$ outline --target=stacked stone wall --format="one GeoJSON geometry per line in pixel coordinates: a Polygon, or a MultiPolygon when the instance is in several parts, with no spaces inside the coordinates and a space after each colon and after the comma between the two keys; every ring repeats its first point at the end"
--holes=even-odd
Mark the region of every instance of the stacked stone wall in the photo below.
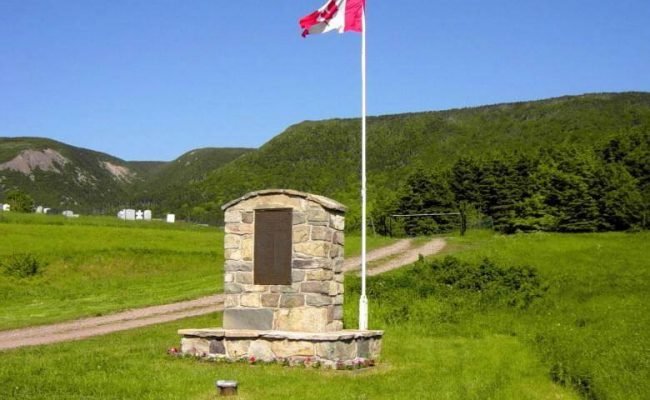
{"type": "Polygon", "coordinates": [[[264,193],[251,196],[227,208],[225,212],[225,262],[224,291],[226,295],[224,317],[224,328],[316,332],[337,331],[343,329],[343,302],[344,284],[342,268],[344,253],[344,220],[343,211],[313,198],[285,193],[264,193]],[[290,285],[254,285],[254,243],[255,209],[292,209],[292,256],[290,285]]]}
{"type": "Polygon", "coordinates": [[[297,365],[316,362],[325,367],[336,368],[347,366],[358,365],[367,361],[376,361],[380,358],[383,331],[342,331],[334,333],[300,333],[264,331],[237,331],[217,329],[186,329],[178,332],[184,336],[181,342],[181,353],[200,357],[235,360],[252,358],[256,360],[267,362],[275,362],[282,361],[297,365]]]}

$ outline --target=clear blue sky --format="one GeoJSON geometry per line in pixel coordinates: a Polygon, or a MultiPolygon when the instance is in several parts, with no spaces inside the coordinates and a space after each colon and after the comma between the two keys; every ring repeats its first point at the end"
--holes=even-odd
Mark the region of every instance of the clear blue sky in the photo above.
{"type": "MultiPolygon", "coordinates": [[[[325,0],[148,0],[0,0],[0,136],[42,136],[108,153],[129,160],[170,160],[197,147],[258,147],[290,125],[305,120],[358,116],[360,111],[360,36],[356,33],[319,35],[301,39],[297,19],[322,5],[325,0]]],[[[402,1],[368,0],[368,113],[372,115],[443,109],[596,92],[625,91],[650,91],[650,0],[446,0],[406,0],[402,1]]]]}

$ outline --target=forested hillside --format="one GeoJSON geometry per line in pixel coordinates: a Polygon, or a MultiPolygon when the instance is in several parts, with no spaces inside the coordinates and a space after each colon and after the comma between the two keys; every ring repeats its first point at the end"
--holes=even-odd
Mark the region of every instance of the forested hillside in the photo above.
{"type": "Polygon", "coordinates": [[[101,213],[118,206],[127,195],[127,187],[138,180],[138,176],[125,161],[107,154],[72,146],[52,140],[43,138],[19,137],[15,138],[0,138],[0,200],[4,199],[9,192],[16,189],[31,196],[37,204],[57,210],[70,209],[77,211],[101,213]]]}
{"type": "Polygon", "coordinates": [[[176,212],[196,220],[203,220],[205,216],[195,211],[192,215],[192,210],[196,205],[189,200],[193,198],[194,189],[193,184],[206,178],[207,174],[221,167],[243,155],[255,150],[247,148],[202,148],[187,152],[173,161],[160,166],[139,162],[139,165],[146,168],[147,172],[143,174],[143,181],[134,188],[133,203],[143,207],[151,208],[159,213],[176,212]]]}
{"type": "MultiPolygon", "coordinates": [[[[370,117],[368,121],[368,195],[372,226],[380,232],[413,234],[436,232],[458,227],[459,218],[393,219],[392,214],[461,212],[468,223],[487,225],[506,232],[521,230],[584,231],[644,228],[648,226],[649,176],[650,93],[633,92],[571,96],[545,100],[441,111],[370,117]]],[[[360,119],[335,119],[323,121],[307,121],[293,125],[257,150],[213,148],[193,150],[170,162],[126,161],[104,154],[41,138],[0,138],[0,201],[14,188],[30,194],[37,204],[60,209],[69,208],[82,212],[111,213],[122,207],[153,208],[155,216],[172,211],[181,219],[218,224],[223,216],[219,206],[250,191],[271,188],[290,188],[329,196],[349,206],[347,224],[350,229],[359,229],[360,119]]]]}
{"type": "Polygon", "coordinates": [[[9,201],[19,192],[21,199],[30,198],[28,210],[37,205],[51,208],[54,213],[69,209],[82,213],[111,214],[124,207],[154,208],[159,213],[175,211],[176,204],[182,205],[182,199],[190,190],[190,184],[204,178],[207,173],[237,158],[252,149],[228,148],[207,148],[190,151],[172,162],[150,161],[125,161],[107,154],[73,146],[46,138],[19,137],[15,138],[0,138],[0,201],[9,201]]]}
{"type": "MultiPolygon", "coordinates": [[[[542,207],[530,203],[553,204],[559,202],[550,192],[567,194],[557,179],[572,179],[561,174],[571,169],[566,163],[589,165],[592,170],[583,180],[593,180],[590,174],[605,174],[610,184],[620,188],[633,188],[633,213],[647,213],[647,151],[648,133],[650,129],[650,93],[622,93],[618,94],[595,94],[445,111],[383,116],[368,118],[368,157],[369,205],[377,225],[395,210],[411,212],[461,208],[461,202],[484,216],[499,219],[503,204],[490,203],[484,198],[473,200],[448,192],[442,204],[404,204],[403,198],[413,189],[412,176],[417,174],[444,176],[444,185],[458,185],[447,178],[460,160],[479,165],[491,162],[491,177],[514,187],[520,184],[507,169],[516,168],[514,159],[528,161],[542,170],[529,172],[555,185],[538,192],[537,182],[521,178],[529,186],[525,196],[502,197],[505,193],[496,189],[490,196],[544,213],[542,207]],[[643,192],[645,201],[637,199],[643,192]]],[[[348,226],[358,225],[360,145],[360,121],[356,119],[336,119],[316,122],[308,121],[294,125],[253,153],[247,154],[210,174],[204,181],[195,185],[194,201],[201,204],[201,211],[218,217],[220,205],[249,191],[271,187],[292,188],[330,196],[350,206],[348,226]]],[[[595,188],[584,189],[585,182],[568,182],[567,186],[576,185],[578,192],[592,191],[590,196],[600,196],[595,188]]],[[[561,205],[564,214],[580,207],[580,194],[571,199],[572,206],[561,205]]],[[[497,186],[477,176],[484,189],[497,186]]],[[[557,216],[543,226],[556,230],[557,216]]],[[[527,213],[512,213],[508,209],[507,216],[529,218],[527,213]]],[[[580,220],[576,222],[571,230],[579,230],[580,220]]],[[[601,182],[600,193],[609,191],[601,182]]],[[[433,229],[442,222],[433,220],[433,229]]],[[[601,230],[608,225],[599,223],[601,230]]],[[[593,224],[584,228],[592,231],[593,224]]],[[[501,228],[501,220],[494,224],[501,228]]],[[[517,224],[508,223],[509,229],[517,224]]]]}

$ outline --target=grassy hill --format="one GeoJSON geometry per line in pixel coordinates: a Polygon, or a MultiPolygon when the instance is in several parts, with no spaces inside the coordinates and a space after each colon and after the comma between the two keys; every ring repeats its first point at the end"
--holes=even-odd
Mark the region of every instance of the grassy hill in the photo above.
{"type": "MultiPolygon", "coordinates": [[[[381,116],[368,118],[368,171],[370,203],[389,195],[405,181],[405,176],[417,168],[448,167],[461,156],[486,157],[505,152],[532,152],[544,147],[553,147],[561,144],[590,147],[605,143],[614,136],[650,130],[650,93],[594,94],[571,96],[538,101],[504,104],[444,111],[381,116]]],[[[253,190],[272,187],[285,187],[327,195],[351,206],[352,216],[358,203],[360,160],[360,119],[334,119],[323,121],[306,121],[292,126],[254,152],[245,155],[213,172],[202,182],[196,185],[202,199],[211,199],[205,208],[210,208],[253,190]]]]}
{"type": "Polygon", "coordinates": [[[135,195],[133,196],[136,202],[147,205],[156,211],[165,212],[173,212],[187,203],[187,199],[192,190],[191,185],[204,179],[208,173],[219,168],[224,165],[253,150],[246,148],[203,148],[190,151],[168,163],[160,164],[149,162],[133,162],[129,164],[139,171],[144,180],[134,188],[135,195]]]}
{"type": "MultiPolygon", "coordinates": [[[[333,119],[322,121],[305,121],[290,127],[257,150],[238,148],[209,148],[193,150],[170,162],[140,161],[127,162],[108,155],[42,138],[0,138],[0,201],[4,192],[16,186],[32,195],[38,204],[55,208],[70,208],[83,212],[112,212],[127,205],[140,208],[152,208],[155,213],[174,212],[181,218],[214,223],[221,218],[220,205],[249,191],[267,188],[288,188],[318,193],[335,198],[350,207],[349,221],[353,226],[359,213],[360,119],[333,119]],[[17,164],[34,161],[21,171],[17,164]]],[[[368,118],[368,170],[370,211],[394,195],[411,173],[418,169],[448,168],[461,157],[494,158],[505,153],[531,154],[543,148],[574,146],[594,149],[608,142],[611,138],[650,132],[650,93],[632,92],[561,97],[552,99],[441,111],[379,116],[368,118]]]]}
{"type": "Polygon", "coordinates": [[[3,193],[14,188],[18,188],[30,194],[38,204],[55,209],[71,209],[76,211],[101,212],[119,204],[126,196],[126,187],[138,179],[137,173],[131,169],[125,161],[107,154],[73,146],[45,138],[18,137],[14,138],[0,138],[0,199],[3,193]]]}
{"type": "Polygon", "coordinates": [[[0,200],[4,199],[4,192],[17,188],[31,195],[37,204],[52,208],[57,211],[68,209],[85,213],[110,213],[127,205],[144,207],[153,204],[167,204],[166,199],[175,199],[176,193],[185,193],[189,184],[203,178],[207,172],[213,170],[247,152],[252,149],[210,148],[193,150],[171,162],[149,161],[135,161],[129,162],[107,154],[73,146],[46,138],[18,137],[14,138],[0,138],[0,200]]]}

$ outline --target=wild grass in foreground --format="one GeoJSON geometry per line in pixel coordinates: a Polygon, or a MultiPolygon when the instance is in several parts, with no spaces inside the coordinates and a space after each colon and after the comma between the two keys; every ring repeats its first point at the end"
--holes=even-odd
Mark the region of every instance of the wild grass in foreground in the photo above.
{"type": "Polygon", "coordinates": [[[0,398],[25,399],[114,399],[118,398],[147,399],[217,399],[214,383],[218,379],[233,379],[239,382],[239,399],[528,399],[575,399],[575,395],[551,381],[533,353],[515,338],[498,334],[474,338],[455,336],[446,337],[422,336],[403,331],[398,327],[389,327],[386,333],[382,363],[378,367],[359,371],[337,371],[283,367],[279,365],[219,364],[202,362],[189,358],[176,358],[166,354],[167,347],[179,345],[178,328],[220,326],[220,315],[216,314],[77,342],[22,349],[0,353],[0,398]]]}
{"type": "MultiPolygon", "coordinates": [[[[221,229],[185,224],[167,224],[162,222],[122,221],[115,218],[82,216],[78,219],[68,219],[58,216],[4,213],[0,222],[0,330],[110,313],[126,309],[167,303],[220,293],[223,285],[223,233],[221,229]]],[[[346,254],[353,256],[360,253],[359,236],[348,236],[346,254]]],[[[382,237],[371,237],[368,244],[370,249],[391,243],[395,240],[382,237]]]]}
{"type": "MultiPolygon", "coordinates": [[[[650,320],[647,309],[650,299],[650,270],[647,244],[650,240],[649,233],[557,234],[536,234],[503,236],[479,232],[464,238],[450,238],[449,242],[457,258],[444,259],[445,255],[418,263],[414,267],[371,279],[368,284],[371,308],[371,327],[395,327],[401,334],[437,338],[455,337],[472,339],[503,335],[536,352],[544,365],[546,375],[556,382],[573,388],[586,399],[644,399],[650,392],[650,320]]],[[[355,327],[358,280],[349,277],[350,289],[346,298],[346,322],[355,327]]]]}
{"type": "Polygon", "coordinates": [[[108,313],[134,307],[159,304],[198,297],[220,292],[222,283],[222,263],[223,233],[215,228],[197,228],[192,226],[157,223],[110,221],[105,225],[106,218],[97,217],[72,220],[42,215],[14,215],[0,225],[0,329],[5,329],[108,313]],[[33,260],[38,266],[36,273],[21,274],[20,260],[33,260]]]}

